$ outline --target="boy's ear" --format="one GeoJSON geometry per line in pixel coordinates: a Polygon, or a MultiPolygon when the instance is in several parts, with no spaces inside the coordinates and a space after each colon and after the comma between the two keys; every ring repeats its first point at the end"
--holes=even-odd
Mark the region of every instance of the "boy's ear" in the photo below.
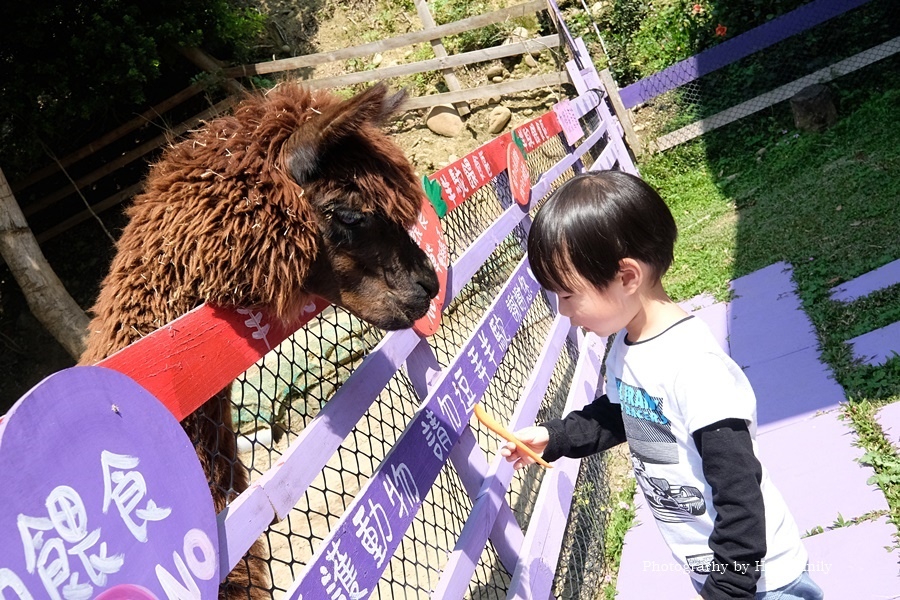
{"type": "Polygon", "coordinates": [[[628,293],[632,293],[638,289],[646,275],[644,265],[633,259],[629,258],[625,258],[619,261],[619,270],[618,275],[624,290],[628,293]]]}

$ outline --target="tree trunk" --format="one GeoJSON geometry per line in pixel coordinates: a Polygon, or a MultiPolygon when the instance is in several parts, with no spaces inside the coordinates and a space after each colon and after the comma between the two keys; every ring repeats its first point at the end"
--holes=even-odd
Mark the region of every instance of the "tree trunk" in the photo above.
{"type": "Polygon", "coordinates": [[[5,261],[22,290],[32,313],[74,359],[78,360],[84,349],[84,338],[87,332],[89,320],[86,314],[68,293],[44,257],[36,240],[30,229],[1,168],[0,171],[0,255],[5,261]]]}

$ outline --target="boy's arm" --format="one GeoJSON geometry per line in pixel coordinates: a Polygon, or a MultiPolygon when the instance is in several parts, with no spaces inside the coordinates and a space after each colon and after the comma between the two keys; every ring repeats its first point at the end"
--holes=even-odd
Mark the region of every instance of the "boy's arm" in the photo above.
{"type": "Polygon", "coordinates": [[[611,403],[606,395],[597,398],[590,404],[580,410],[571,412],[562,419],[556,419],[542,424],[549,431],[549,443],[541,456],[546,460],[551,462],[561,457],[580,458],[603,451],[624,442],[626,438],[620,405],[611,403]]]}
{"type": "Polygon", "coordinates": [[[720,568],[712,571],[701,591],[701,597],[706,600],[753,599],[761,572],[758,568],[767,552],[766,539],[765,510],[760,484],[762,476],[761,466],[753,451],[752,440],[745,421],[741,419],[726,419],[700,429],[692,435],[701,457],[703,472],[712,489],[713,501],[717,514],[709,543],[715,562],[720,568]]]}

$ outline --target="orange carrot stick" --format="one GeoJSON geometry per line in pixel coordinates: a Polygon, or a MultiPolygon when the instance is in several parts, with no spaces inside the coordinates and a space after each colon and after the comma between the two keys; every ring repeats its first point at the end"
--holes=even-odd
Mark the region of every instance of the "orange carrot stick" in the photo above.
{"type": "Polygon", "coordinates": [[[506,440],[515,444],[519,451],[524,453],[534,460],[544,468],[554,468],[550,464],[543,459],[504,427],[492,417],[485,412],[480,403],[476,403],[474,407],[474,413],[477,419],[490,430],[506,440]]]}

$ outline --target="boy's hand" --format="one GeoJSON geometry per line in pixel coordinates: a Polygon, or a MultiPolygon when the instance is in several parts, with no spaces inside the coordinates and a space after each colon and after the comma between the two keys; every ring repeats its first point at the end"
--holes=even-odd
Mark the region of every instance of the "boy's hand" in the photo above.
{"type": "MultiPolygon", "coordinates": [[[[549,442],[549,432],[544,426],[530,426],[515,432],[515,436],[523,443],[530,448],[537,454],[542,454],[549,442]]],[[[514,462],[514,468],[519,469],[535,463],[534,459],[519,451],[514,443],[508,442],[500,447],[499,451],[501,455],[505,457],[508,462],[514,462]]]]}

